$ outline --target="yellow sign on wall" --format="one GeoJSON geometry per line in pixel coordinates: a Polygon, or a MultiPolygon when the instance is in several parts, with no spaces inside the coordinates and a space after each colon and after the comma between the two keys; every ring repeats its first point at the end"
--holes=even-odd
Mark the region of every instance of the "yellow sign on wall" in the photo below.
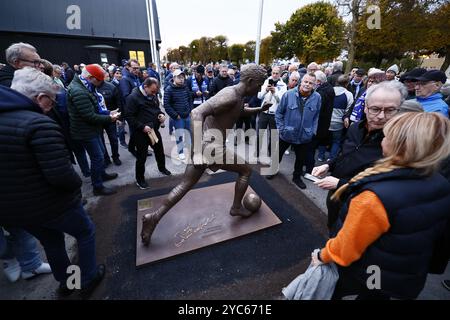
{"type": "Polygon", "coordinates": [[[129,51],[129,54],[130,60],[133,59],[137,60],[137,56],[136,51],[129,51]]]}
{"type": "Polygon", "coordinates": [[[145,55],[143,51],[138,51],[137,54],[137,59],[141,67],[146,67],[145,59],[145,55]]]}
{"type": "Polygon", "coordinates": [[[146,67],[145,59],[145,55],[143,51],[129,51],[129,53],[130,59],[134,59],[138,61],[141,67],[146,67]]]}

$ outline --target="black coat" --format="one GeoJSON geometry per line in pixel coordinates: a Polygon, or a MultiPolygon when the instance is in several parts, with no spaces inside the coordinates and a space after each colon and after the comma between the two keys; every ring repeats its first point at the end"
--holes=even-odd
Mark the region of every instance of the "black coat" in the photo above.
{"type": "Polygon", "coordinates": [[[334,102],[335,94],[333,87],[327,82],[318,87],[316,90],[321,96],[321,100],[322,102],[319,117],[318,123],[318,127],[316,137],[320,145],[327,145],[329,138],[329,128],[333,111],[333,106],[334,102]]]}
{"type": "Polygon", "coordinates": [[[0,225],[22,227],[44,223],[54,219],[66,213],[68,209],[78,205],[81,199],[81,179],[73,169],[63,135],[57,123],[42,113],[40,108],[29,99],[14,90],[0,86],[0,225]]]}
{"type": "MultiPolygon", "coordinates": [[[[382,151],[381,142],[384,137],[382,130],[378,130],[372,131],[369,135],[366,126],[366,120],[352,124],[349,128],[342,146],[342,152],[333,162],[329,163],[331,172],[333,176],[340,179],[337,188],[346,183],[358,173],[374,165],[376,161],[382,158],[382,151]]],[[[341,202],[329,200],[334,192],[334,190],[329,192],[327,197],[328,219],[328,227],[331,228],[337,220],[342,204],[341,202]]]]}
{"type": "Polygon", "coordinates": [[[137,128],[135,129],[141,133],[145,126],[148,126],[154,129],[159,129],[160,125],[158,118],[160,114],[164,114],[161,110],[159,106],[159,101],[157,96],[153,96],[147,97],[143,95],[139,88],[135,88],[132,92],[127,98],[127,109],[126,118],[133,128],[137,128]]]}
{"type": "Polygon", "coordinates": [[[14,76],[14,72],[17,70],[10,65],[7,65],[0,69],[0,85],[6,86],[7,87],[11,87],[11,84],[14,76]]]}
{"type": "Polygon", "coordinates": [[[214,78],[213,85],[212,83],[210,95],[211,97],[215,95],[219,92],[224,88],[233,85],[233,80],[229,77],[228,76],[224,78],[219,75],[218,77],[214,78]]]}

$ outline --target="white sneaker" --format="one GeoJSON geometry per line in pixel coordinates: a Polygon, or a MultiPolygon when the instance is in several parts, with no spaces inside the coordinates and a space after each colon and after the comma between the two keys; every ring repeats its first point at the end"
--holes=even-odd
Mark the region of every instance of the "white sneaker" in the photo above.
{"type": "Polygon", "coordinates": [[[184,154],[185,153],[180,153],[178,157],[179,157],[180,160],[184,161],[186,158],[184,154]]]}
{"type": "Polygon", "coordinates": [[[287,149],[284,154],[287,155],[291,154],[290,153],[287,149]]]}
{"type": "Polygon", "coordinates": [[[45,274],[52,273],[52,271],[49,264],[47,263],[42,263],[38,268],[32,271],[26,272],[22,272],[22,279],[26,279],[24,280],[30,279],[40,274],[45,274]]]}
{"type": "Polygon", "coordinates": [[[6,277],[10,282],[16,282],[20,277],[21,272],[21,268],[19,263],[15,258],[13,259],[3,260],[3,270],[6,277]]]}

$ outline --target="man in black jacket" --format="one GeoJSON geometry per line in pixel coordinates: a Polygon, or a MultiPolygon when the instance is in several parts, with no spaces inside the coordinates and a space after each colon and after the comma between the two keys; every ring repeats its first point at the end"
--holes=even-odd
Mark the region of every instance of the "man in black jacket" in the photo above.
{"type": "Polygon", "coordinates": [[[221,65],[220,67],[220,71],[219,75],[215,78],[211,87],[210,97],[211,95],[211,97],[215,95],[219,92],[224,88],[233,85],[233,80],[229,77],[228,72],[228,66],[226,65],[221,65]]]}
{"type": "Polygon", "coordinates": [[[366,103],[364,111],[367,119],[354,123],[347,132],[342,148],[341,154],[333,161],[313,169],[312,175],[321,177],[331,171],[334,176],[328,176],[315,183],[321,188],[329,191],[327,199],[328,217],[328,227],[331,230],[338,216],[343,202],[331,201],[330,199],[335,190],[346,183],[358,173],[373,165],[376,161],[382,158],[382,152],[381,143],[384,137],[383,132],[383,128],[387,121],[397,114],[401,105],[407,96],[406,88],[400,83],[396,81],[383,82],[370,88],[367,92],[366,99],[366,103]]]}
{"type": "Polygon", "coordinates": [[[67,287],[68,269],[71,264],[65,248],[64,232],[77,238],[79,263],[81,271],[81,294],[86,297],[99,283],[105,275],[105,265],[96,266],[95,249],[95,227],[81,205],[81,179],[73,169],[61,129],[56,123],[46,115],[54,106],[56,92],[52,79],[37,70],[27,67],[16,72],[11,89],[0,86],[0,174],[1,179],[0,188],[0,225],[8,227],[22,227],[39,239],[43,246],[55,278],[60,284],[60,294],[72,294],[73,289],[67,287]]]}
{"type": "Polygon", "coordinates": [[[136,164],[135,170],[137,186],[141,189],[147,189],[148,185],[145,180],[145,165],[147,154],[148,146],[151,146],[154,151],[159,171],[166,175],[171,175],[170,171],[166,169],[165,162],[165,158],[163,144],[161,136],[158,130],[160,126],[165,120],[165,116],[159,106],[159,101],[157,95],[159,91],[159,84],[157,79],[149,77],[145,80],[143,84],[137,88],[133,89],[132,93],[127,98],[127,111],[126,118],[135,130],[134,134],[137,149],[136,164]],[[150,139],[149,134],[153,130],[159,140],[153,145],[150,139]]]}
{"type": "Polygon", "coordinates": [[[23,68],[28,66],[29,67],[38,68],[41,63],[41,59],[36,50],[32,45],[25,43],[19,42],[21,43],[15,43],[6,49],[5,55],[7,60],[8,64],[0,70],[0,85],[10,87],[15,71],[23,68]]]}

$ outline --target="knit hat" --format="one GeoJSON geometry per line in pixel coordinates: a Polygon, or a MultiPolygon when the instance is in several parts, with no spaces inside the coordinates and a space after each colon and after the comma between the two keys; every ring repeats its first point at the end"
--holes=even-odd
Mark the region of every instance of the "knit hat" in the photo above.
{"type": "Polygon", "coordinates": [[[392,71],[393,72],[397,75],[399,72],[399,67],[395,64],[393,65],[392,66],[388,68],[386,72],[392,71]]]}
{"type": "Polygon", "coordinates": [[[203,75],[205,72],[205,67],[202,65],[198,65],[196,68],[196,72],[203,75]]]}
{"type": "Polygon", "coordinates": [[[96,64],[89,64],[91,65],[86,65],[85,70],[93,77],[99,81],[104,81],[105,76],[105,72],[104,70],[100,65],[96,64]]]}

